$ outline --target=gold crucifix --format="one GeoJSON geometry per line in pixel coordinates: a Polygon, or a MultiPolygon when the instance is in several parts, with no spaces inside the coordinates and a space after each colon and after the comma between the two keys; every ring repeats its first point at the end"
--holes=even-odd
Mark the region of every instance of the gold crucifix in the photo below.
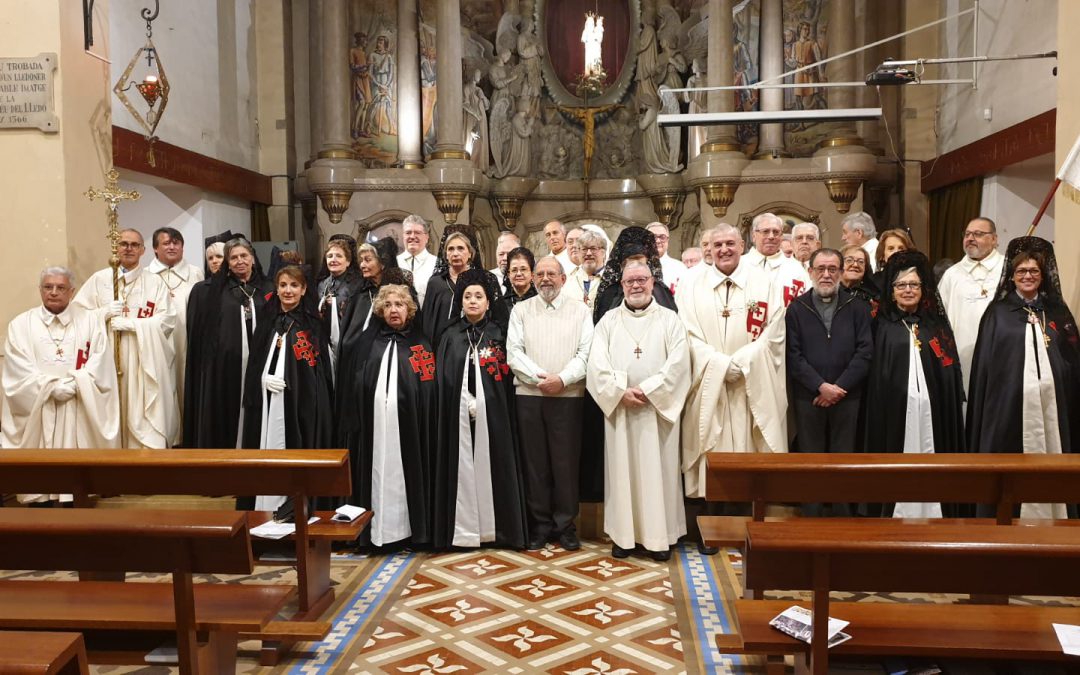
{"type": "Polygon", "coordinates": [[[592,161],[595,145],[595,116],[622,107],[621,105],[609,105],[594,107],[567,107],[556,105],[558,110],[571,116],[580,122],[583,126],[583,176],[586,208],[588,208],[589,197],[588,192],[592,161]]]}
{"type": "MultiPolygon", "coordinates": [[[[91,202],[100,199],[106,203],[108,228],[107,238],[111,245],[111,255],[108,263],[112,269],[113,301],[120,299],[119,276],[120,261],[118,253],[120,238],[118,215],[118,207],[121,201],[141,199],[138,191],[124,191],[119,188],[119,175],[114,167],[107,172],[105,188],[101,190],[90,187],[84,194],[91,202]]],[[[123,374],[120,351],[120,333],[116,332],[113,346],[115,366],[119,385],[122,381],[123,374]]],[[[124,396],[120,395],[120,433],[122,438],[126,431],[124,409],[124,396]]]]}

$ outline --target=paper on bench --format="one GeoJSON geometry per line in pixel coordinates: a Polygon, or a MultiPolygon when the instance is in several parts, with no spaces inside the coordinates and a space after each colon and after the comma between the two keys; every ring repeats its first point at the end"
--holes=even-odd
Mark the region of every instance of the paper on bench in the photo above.
{"type": "MultiPolygon", "coordinates": [[[[250,530],[250,534],[257,537],[271,539],[281,539],[289,536],[295,533],[295,523],[282,523],[272,520],[255,527],[250,530]]],[[[308,521],[309,524],[319,521],[319,517],[311,517],[308,521]]]]}
{"type": "MultiPolygon", "coordinates": [[[[799,606],[792,606],[782,612],[769,622],[771,626],[795,638],[810,644],[812,636],[812,615],[811,611],[799,606]]],[[[849,639],[850,635],[839,632],[850,623],[844,620],[829,617],[829,622],[827,635],[830,648],[849,639]]]]}
{"type": "Polygon", "coordinates": [[[1080,626],[1054,623],[1053,626],[1064,653],[1071,655],[1080,655],[1080,626]]]}

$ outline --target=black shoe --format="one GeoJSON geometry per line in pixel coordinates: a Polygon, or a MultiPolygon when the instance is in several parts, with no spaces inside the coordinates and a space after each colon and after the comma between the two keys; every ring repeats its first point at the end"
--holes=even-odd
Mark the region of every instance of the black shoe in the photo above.
{"type": "Polygon", "coordinates": [[[547,535],[540,535],[538,536],[534,536],[530,538],[527,546],[527,550],[532,551],[541,550],[545,548],[547,543],[547,535]]]}
{"type": "Polygon", "coordinates": [[[671,556],[671,551],[670,549],[671,548],[659,551],[648,551],[649,556],[656,561],[666,561],[670,560],[671,556]]]}
{"type": "Polygon", "coordinates": [[[578,537],[575,532],[569,531],[565,531],[559,537],[559,544],[565,551],[576,551],[580,549],[581,545],[578,537]]]}
{"type": "Polygon", "coordinates": [[[699,542],[697,545],[698,550],[701,555],[713,556],[719,553],[719,547],[708,546],[703,543],[705,542],[699,542]]]}
{"type": "Polygon", "coordinates": [[[634,549],[629,549],[623,548],[614,543],[613,542],[611,549],[611,554],[612,558],[619,559],[624,559],[630,556],[634,549]]]}

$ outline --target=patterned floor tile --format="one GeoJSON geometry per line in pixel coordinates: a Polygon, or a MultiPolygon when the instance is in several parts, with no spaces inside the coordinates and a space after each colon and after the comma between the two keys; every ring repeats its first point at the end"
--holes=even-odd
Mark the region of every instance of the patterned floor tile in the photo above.
{"type": "Polygon", "coordinates": [[[571,641],[571,638],[549,627],[532,620],[526,620],[503,626],[497,630],[478,636],[478,639],[503,652],[514,658],[520,658],[529,657],[563,645],[571,641]]]}
{"type": "Polygon", "coordinates": [[[437,563],[442,560],[442,569],[462,578],[471,580],[480,579],[487,579],[517,570],[521,567],[505,557],[485,554],[463,559],[440,556],[433,559],[437,563]]]}
{"type": "Polygon", "coordinates": [[[425,575],[418,574],[408,581],[406,588],[402,591],[402,596],[406,596],[411,598],[441,590],[446,588],[446,584],[425,575]]]}
{"type": "Polygon", "coordinates": [[[617,578],[639,572],[644,568],[625,560],[618,560],[608,557],[601,557],[588,560],[565,568],[600,581],[610,581],[617,578]]]}
{"type": "Polygon", "coordinates": [[[415,673],[419,675],[438,675],[453,673],[457,675],[471,675],[487,672],[487,669],[472,662],[454,651],[443,648],[437,648],[401,659],[385,665],[386,671],[398,673],[415,673]]]}
{"type": "Polygon", "coordinates": [[[645,613],[638,608],[611,598],[596,596],[582,603],[562,609],[559,613],[594,628],[610,628],[642,617],[645,613]]]}
{"type": "Polygon", "coordinates": [[[448,626],[461,626],[481,620],[487,620],[504,611],[501,607],[474,595],[463,596],[457,595],[419,607],[417,611],[448,626]]]}
{"type": "Polygon", "coordinates": [[[530,602],[537,602],[550,599],[578,589],[578,587],[563,579],[559,579],[543,574],[525,576],[502,584],[496,588],[523,600],[530,602]]]}
{"type": "Polygon", "coordinates": [[[611,653],[597,651],[567,662],[547,671],[550,675],[635,675],[645,673],[654,673],[652,669],[645,669],[640,665],[611,653]]]}

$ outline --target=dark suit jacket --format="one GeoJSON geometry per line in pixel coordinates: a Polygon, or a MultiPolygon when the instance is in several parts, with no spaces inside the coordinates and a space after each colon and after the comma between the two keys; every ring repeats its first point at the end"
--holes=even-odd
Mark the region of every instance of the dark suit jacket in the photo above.
{"type": "Polygon", "coordinates": [[[838,290],[837,305],[829,332],[812,302],[812,289],[796,298],[789,306],[786,313],[786,327],[787,371],[790,384],[789,395],[809,399],[816,397],[821,384],[827,382],[845,389],[849,396],[860,394],[868,376],[873,352],[870,307],[866,302],[856,297],[841,286],[838,290]]]}

